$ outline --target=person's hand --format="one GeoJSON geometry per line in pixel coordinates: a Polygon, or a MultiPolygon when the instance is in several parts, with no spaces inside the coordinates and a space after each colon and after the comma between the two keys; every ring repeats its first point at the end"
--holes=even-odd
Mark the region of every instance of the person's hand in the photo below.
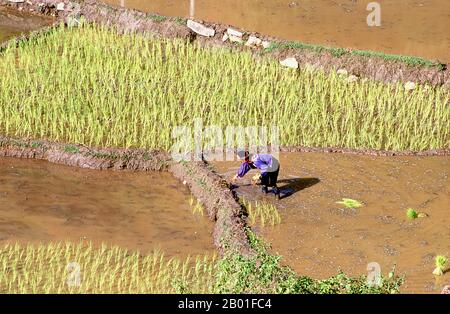
{"type": "Polygon", "coordinates": [[[255,186],[261,178],[261,175],[259,174],[257,174],[253,176],[251,181],[252,185],[254,185],[255,186]]]}
{"type": "Polygon", "coordinates": [[[232,179],[232,181],[231,179],[232,183],[235,183],[237,181],[238,177],[238,176],[239,175],[235,174],[232,179]]]}

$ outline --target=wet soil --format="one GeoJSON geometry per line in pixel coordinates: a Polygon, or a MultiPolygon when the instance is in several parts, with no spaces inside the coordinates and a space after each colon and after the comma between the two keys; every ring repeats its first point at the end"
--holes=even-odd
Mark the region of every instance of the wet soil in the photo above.
{"type": "Polygon", "coordinates": [[[0,158],[0,244],[19,242],[26,243],[87,240],[96,244],[105,243],[146,253],[160,248],[167,256],[186,256],[214,252],[212,237],[213,224],[205,217],[192,213],[189,190],[167,172],[146,172],[138,173],[130,171],[97,171],[57,165],[43,161],[0,158]]]}
{"type": "Polygon", "coordinates": [[[207,21],[233,25],[252,31],[289,40],[296,40],[308,43],[357,49],[381,51],[387,53],[419,56],[431,59],[437,59],[445,63],[450,62],[450,36],[448,30],[450,26],[450,2],[438,0],[421,1],[411,0],[386,0],[381,3],[381,27],[368,27],[366,17],[370,12],[366,10],[369,0],[358,1],[346,0],[287,1],[281,0],[249,0],[245,1],[235,0],[218,1],[194,0],[189,1],[181,0],[104,0],[106,3],[163,15],[189,17],[207,21]]]}
{"type": "MultiPolygon", "coordinates": [[[[273,244],[273,250],[281,254],[285,263],[301,274],[319,278],[325,278],[334,275],[339,268],[352,276],[367,273],[367,264],[374,261],[380,264],[382,273],[386,275],[395,264],[398,273],[406,276],[402,293],[439,293],[445,285],[450,283],[450,270],[441,278],[433,277],[434,257],[438,254],[450,256],[450,157],[382,157],[341,154],[295,153],[282,153],[280,157],[281,165],[279,185],[284,195],[282,200],[278,201],[271,195],[262,197],[258,189],[250,185],[251,172],[239,184],[235,191],[249,199],[259,199],[274,203],[280,211],[282,221],[280,225],[255,229],[273,244]],[[349,209],[335,203],[343,198],[351,198],[363,202],[365,206],[355,209],[349,209]],[[407,220],[406,209],[410,207],[429,215],[426,219],[407,220]]],[[[214,164],[218,171],[230,179],[240,163],[221,162],[214,164]]]]}
{"type": "Polygon", "coordinates": [[[0,7],[0,43],[8,40],[16,36],[41,28],[41,27],[51,25],[55,19],[45,16],[40,16],[18,11],[5,7],[0,7]]]}

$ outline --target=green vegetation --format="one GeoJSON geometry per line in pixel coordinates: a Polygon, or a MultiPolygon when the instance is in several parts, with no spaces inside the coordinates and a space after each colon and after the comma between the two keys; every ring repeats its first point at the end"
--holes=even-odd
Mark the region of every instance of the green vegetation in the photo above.
{"type": "Polygon", "coordinates": [[[406,216],[410,219],[424,218],[428,217],[428,214],[422,212],[418,212],[414,209],[412,208],[408,208],[406,212],[406,216]]]}
{"type": "Polygon", "coordinates": [[[363,206],[364,204],[356,200],[351,199],[347,198],[344,198],[340,201],[337,202],[335,203],[343,205],[347,208],[353,209],[358,208],[363,206]]]}
{"type": "Polygon", "coordinates": [[[447,259],[445,256],[439,255],[435,257],[435,263],[436,267],[434,271],[433,270],[433,274],[439,276],[443,275],[445,268],[446,262],[447,264],[447,259]]]}
{"type": "Polygon", "coordinates": [[[155,14],[154,14],[151,13],[146,16],[155,22],[159,23],[163,22],[167,20],[167,17],[155,14]]]}
{"type": "Polygon", "coordinates": [[[277,208],[273,205],[269,203],[260,201],[256,201],[252,202],[247,200],[243,197],[241,201],[245,208],[246,208],[249,219],[249,225],[254,225],[258,222],[262,227],[268,224],[272,226],[279,224],[281,222],[281,218],[277,208]]]}
{"type": "Polygon", "coordinates": [[[0,249],[0,293],[130,293],[182,293],[186,291],[197,293],[204,293],[212,291],[216,266],[216,257],[210,257],[206,256],[181,260],[177,259],[166,259],[162,253],[158,252],[145,256],[116,247],[106,247],[94,248],[91,244],[52,243],[44,245],[6,245],[0,249]],[[70,263],[77,263],[80,267],[69,267],[70,263]]]}
{"type": "Polygon", "coordinates": [[[420,57],[410,56],[397,55],[393,54],[388,54],[381,52],[362,50],[349,50],[342,48],[329,47],[321,45],[310,44],[299,42],[292,41],[288,42],[276,42],[271,42],[269,47],[265,49],[265,52],[271,52],[278,49],[304,49],[311,50],[315,52],[320,53],[327,52],[336,57],[340,57],[344,55],[352,55],[368,57],[375,57],[383,59],[389,61],[399,61],[411,66],[419,66],[436,67],[440,70],[443,70],[444,65],[438,62],[425,59],[420,57]]]}
{"type": "Polygon", "coordinates": [[[351,278],[342,273],[325,280],[314,280],[308,277],[298,276],[288,267],[280,266],[280,256],[268,254],[268,247],[250,231],[248,231],[255,254],[251,256],[244,256],[229,251],[220,259],[206,256],[186,259],[167,258],[159,251],[146,256],[119,248],[103,246],[96,248],[90,244],[55,243],[35,245],[6,245],[0,248],[0,293],[397,293],[403,279],[391,274],[388,278],[383,278],[381,286],[375,287],[368,285],[366,276],[351,278]]]}
{"type": "Polygon", "coordinates": [[[223,258],[218,260],[218,264],[215,287],[215,292],[220,293],[322,293],[330,294],[341,293],[397,293],[404,279],[392,274],[387,278],[381,277],[381,286],[370,286],[367,282],[367,276],[362,276],[355,278],[351,278],[347,276],[342,272],[331,278],[320,280],[315,280],[305,276],[298,276],[289,268],[280,265],[281,256],[269,254],[269,247],[262,240],[258,238],[249,230],[247,230],[252,246],[256,253],[254,256],[247,257],[231,252],[227,252],[223,258]]]}
{"type": "Polygon", "coordinates": [[[418,214],[417,211],[412,208],[408,208],[406,214],[409,219],[414,219],[418,218],[418,214]]]}
{"type": "Polygon", "coordinates": [[[71,145],[66,145],[65,144],[64,149],[65,152],[75,154],[80,152],[79,148],[75,146],[71,145]]]}
{"type": "Polygon", "coordinates": [[[135,147],[169,149],[173,145],[172,130],[177,125],[192,126],[193,118],[203,118],[203,125],[218,125],[225,130],[226,126],[279,125],[281,144],[314,147],[343,147],[361,149],[413,150],[417,151],[449,147],[450,92],[442,88],[430,89],[420,85],[413,91],[406,91],[402,84],[387,85],[371,81],[348,83],[334,72],[330,75],[321,72],[295,71],[281,67],[268,57],[256,62],[250,52],[237,53],[221,48],[203,48],[183,40],[153,39],[137,34],[119,35],[117,32],[87,25],[82,27],[69,29],[59,28],[16,47],[11,45],[0,54],[0,133],[7,136],[37,138],[96,146],[135,147]]]}
{"type": "Polygon", "coordinates": [[[173,20],[174,21],[180,25],[184,25],[182,26],[186,25],[187,19],[182,17],[174,17],[173,20]]]}

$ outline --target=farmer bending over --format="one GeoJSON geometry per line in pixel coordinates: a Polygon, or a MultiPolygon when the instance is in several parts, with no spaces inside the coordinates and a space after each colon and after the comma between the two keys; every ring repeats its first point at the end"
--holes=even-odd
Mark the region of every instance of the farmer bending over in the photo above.
{"type": "Polygon", "coordinates": [[[237,154],[239,159],[243,161],[237,174],[233,177],[232,182],[234,182],[239,178],[244,177],[246,173],[252,169],[261,169],[261,176],[262,192],[268,194],[268,187],[272,187],[272,190],[276,196],[280,199],[280,191],[277,186],[277,180],[280,166],[279,162],[276,158],[269,154],[251,154],[247,151],[239,151],[237,154]]]}

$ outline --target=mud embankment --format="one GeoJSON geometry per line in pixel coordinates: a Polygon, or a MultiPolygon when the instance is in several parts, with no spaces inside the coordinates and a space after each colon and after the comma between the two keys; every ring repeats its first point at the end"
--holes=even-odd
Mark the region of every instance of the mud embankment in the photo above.
{"type": "Polygon", "coordinates": [[[106,149],[95,149],[82,145],[70,145],[37,140],[20,140],[0,137],[0,157],[10,157],[46,160],[53,163],[83,168],[105,170],[105,169],[145,171],[158,171],[167,170],[169,161],[169,155],[163,152],[154,150],[150,151],[139,149],[116,149],[112,148],[106,149]]]}
{"type": "Polygon", "coordinates": [[[191,191],[202,204],[207,208],[209,217],[216,221],[214,232],[214,243],[221,253],[228,251],[238,252],[244,255],[252,254],[252,252],[246,231],[246,223],[244,210],[237,201],[227,182],[220,176],[212,171],[206,163],[201,162],[195,163],[176,163],[172,164],[169,170],[173,175],[181,180],[188,185],[191,191]]]}
{"type": "Polygon", "coordinates": [[[252,50],[255,56],[268,55],[278,60],[294,56],[302,67],[327,70],[345,69],[351,74],[388,83],[413,81],[417,83],[438,86],[450,87],[450,77],[448,67],[445,63],[438,66],[418,65],[412,65],[399,60],[387,60],[378,56],[368,56],[354,55],[347,49],[336,55],[329,51],[304,48],[283,48],[283,43],[287,43],[286,41],[233,27],[243,33],[243,43],[251,36],[255,36],[264,41],[281,43],[281,48],[274,49],[270,52],[264,51],[262,47],[256,48],[250,48],[243,45],[222,40],[227,29],[232,26],[215,23],[202,23],[215,31],[213,37],[203,37],[190,30],[186,25],[186,20],[179,18],[168,18],[149,13],[115,7],[92,0],[76,2],[53,0],[35,0],[14,4],[6,0],[0,0],[0,5],[16,7],[31,12],[47,15],[56,16],[59,21],[63,21],[71,25],[76,25],[82,15],[88,21],[115,27],[125,32],[147,32],[158,36],[172,38],[186,38],[192,41],[197,41],[205,45],[224,46],[238,50],[252,50]],[[57,10],[59,2],[64,4],[63,10],[57,10]]]}

